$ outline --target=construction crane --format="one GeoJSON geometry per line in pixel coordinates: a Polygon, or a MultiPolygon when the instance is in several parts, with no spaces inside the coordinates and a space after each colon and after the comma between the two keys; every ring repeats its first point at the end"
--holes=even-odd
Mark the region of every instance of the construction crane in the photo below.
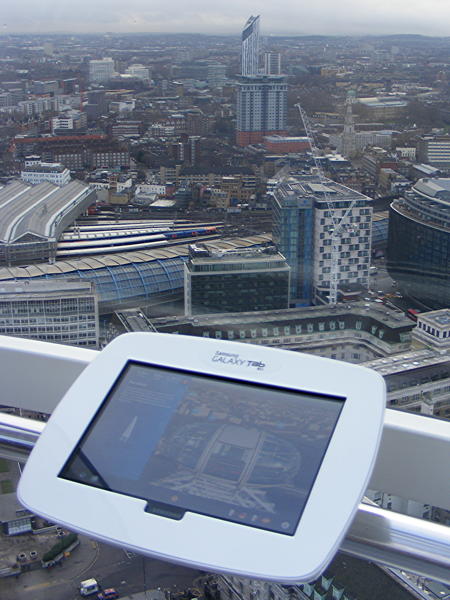
{"type": "Polygon", "coordinates": [[[346,221],[356,202],[356,198],[352,200],[342,216],[338,217],[336,214],[336,208],[327,191],[327,180],[324,175],[319,159],[319,155],[311,125],[307,116],[300,104],[296,104],[300,114],[306,134],[310,142],[311,152],[314,163],[320,182],[323,187],[323,192],[327,206],[329,210],[332,223],[332,228],[329,232],[331,236],[330,284],[329,291],[329,305],[336,305],[338,293],[337,294],[339,273],[339,260],[341,236],[344,232],[349,231],[346,221]]]}

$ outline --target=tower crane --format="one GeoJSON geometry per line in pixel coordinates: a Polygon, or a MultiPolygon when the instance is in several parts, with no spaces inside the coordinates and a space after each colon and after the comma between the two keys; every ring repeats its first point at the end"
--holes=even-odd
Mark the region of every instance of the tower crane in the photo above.
{"type": "Polygon", "coordinates": [[[336,213],[336,208],[327,191],[327,180],[324,175],[322,167],[318,158],[319,155],[311,125],[305,111],[300,104],[295,104],[298,110],[307,136],[310,142],[311,152],[314,163],[320,182],[323,186],[323,191],[326,203],[329,210],[332,223],[332,229],[330,230],[331,238],[330,280],[329,297],[329,305],[336,305],[337,301],[337,293],[339,273],[339,265],[340,245],[342,234],[349,230],[346,222],[356,202],[356,198],[351,201],[342,216],[338,217],[336,213]]]}

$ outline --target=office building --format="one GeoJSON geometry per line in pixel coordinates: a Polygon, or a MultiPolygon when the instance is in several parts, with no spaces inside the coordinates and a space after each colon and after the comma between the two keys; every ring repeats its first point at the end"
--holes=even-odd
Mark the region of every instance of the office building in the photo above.
{"type": "Polygon", "coordinates": [[[295,182],[291,181],[278,185],[272,195],[273,227],[272,235],[274,244],[286,259],[291,268],[291,287],[290,294],[292,303],[301,306],[311,306],[313,297],[312,286],[313,254],[313,210],[314,202],[312,196],[306,196],[298,192],[295,182]]]}
{"type": "Polygon", "coordinates": [[[108,104],[104,90],[93,90],[88,92],[87,93],[87,104],[84,105],[84,109],[86,113],[88,120],[95,120],[108,112],[108,104]]]}
{"type": "Polygon", "coordinates": [[[289,307],[289,285],[290,269],[284,258],[271,247],[252,250],[237,250],[225,252],[217,252],[206,247],[193,245],[190,249],[189,259],[185,265],[185,314],[189,315],[283,309],[289,307]]]}
{"type": "Polygon", "coordinates": [[[97,348],[99,339],[98,300],[93,283],[73,279],[61,278],[53,281],[36,281],[28,280],[5,282],[0,282],[0,334],[34,339],[51,342],[97,348]]]}
{"type": "MultiPolygon", "coordinates": [[[[394,131],[390,130],[384,130],[380,131],[363,131],[354,133],[354,147],[356,152],[362,150],[368,146],[373,146],[384,149],[389,150],[391,149],[394,131]]],[[[330,144],[336,147],[338,152],[343,152],[343,142],[344,144],[343,133],[339,134],[332,134],[329,136],[330,144]]],[[[411,149],[415,152],[415,148],[411,149]]],[[[398,153],[398,149],[396,149],[397,155],[398,153]]]]}
{"type": "Polygon", "coordinates": [[[427,307],[434,309],[450,307],[450,178],[437,178],[435,179],[420,179],[404,196],[393,201],[390,207],[387,259],[387,264],[390,275],[397,281],[399,289],[405,294],[416,299],[427,307]]]}
{"type": "Polygon", "coordinates": [[[54,80],[46,80],[40,81],[36,80],[32,82],[32,92],[37,95],[54,94],[59,92],[60,86],[58,81],[54,80]]]}
{"type": "Polygon", "coordinates": [[[394,156],[386,150],[379,147],[373,147],[370,151],[364,153],[361,160],[361,167],[377,182],[381,168],[382,170],[387,168],[395,170],[398,168],[398,161],[396,156],[394,156]]]}
{"type": "Polygon", "coordinates": [[[105,83],[109,81],[114,76],[115,72],[114,60],[108,57],[103,59],[91,60],[89,62],[89,81],[92,83],[105,83]]]}
{"type": "Polygon", "coordinates": [[[17,159],[23,159],[32,154],[37,154],[46,162],[59,162],[71,170],[92,169],[100,167],[110,168],[117,167],[130,167],[130,153],[127,143],[113,141],[104,134],[93,134],[79,135],[27,137],[26,136],[16,137],[14,141],[15,147],[15,155],[17,159]]]}
{"type": "Polygon", "coordinates": [[[79,87],[78,80],[75,78],[69,78],[61,81],[60,83],[62,87],[62,92],[65,94],[73,94],[77,92],[79,87]]]}
{"type": "Polygon", "coordinates": [[[76,110],[70,110],[56,117],[52,118],[51,121],[52,133],[56,135],[63,135],[69,131],[78,131],[86,129],[87,123],[87,117],[86,113],[76,110]]]}
{"type": "Polygon", "coordinates": [[[346,303],[332,308],[326,305],[303,308],[293,308],[281,311],[274,310],[212,315],[196,315],[195,319],[189,316],[170,316],[150,319],[157,331],[164,333],[175,333],[220,339],[237,340],[247,343],[281,348],[308,353],[353,363],[359,363],[394,356],[411,350],[411,331],[415,324],[400,311],[390,309],[372,302],[369,309],[364,303],[346,303]]]}
{"type": "Polygon", "coordinates": [[[437,167],[446,168],[444,167],[450,168],[450,136],[424,136],[419,138],[417,146],[417,157],[419,161],[437,167]]]}
{"type": "Polygon", "coordinates": [[[259,179],[250,167],[226,167],[206,168],[177,165],[173,169],[169,167],[160,167],[160,179],[161,183],[175,182],[178,186],[199,184],[211,187],[221,188],[226,180],[233,178],[241,182],[243,188],[249,190],[252,194],[256,192],[256,187],[260,183],[259,179]]]}
{"type": "Polygon", "coordinates": [[[236,143],[240,146],[262,143],[264,136],[276,134],[285,136],[287,124],[287,87],[286,78],[280,74],[267,74],[259,69],[259,17],[249,17],[242,34],[241,59],[241,76],[237,91],[237,110],[236,143]]]}
{"type": "Polygon", "coordinates": [[[71,179],[69,169],[65,168],[61,163],[54,163],[40,162],[41,161],[26,165],[21,172],[21,178],[24,182],[36,185],[47,181],[59,186],[63,186],[69,183],[71,179]]]}
{"type": "Polygon", "coordinates": [[[408,105],[407,101],[401,98],[387,97],[367,97],[365,98],[357,98],[356,101],[359,105],[364,115],[374,121],[385,121],[396,120],[403,115],[408,105]]]}
{"type": "Polygon", "coordinates": [[[126,70],[126,74],[130,75],[135,78],[141,80],[146,83],[149,83],[151,78],[150,75],[150,69],[141,64],[131,64],[126,70]]]}
{"type": "Polygon", "coordinates": [[[441,311],[426,312],[421,318],[422,328],[415,327],[412,331],[413,347],[406,351],[383,358],[379,358],[364,362],[364,366],[375,370],[382,375],[386,382],[387,390],[387,406],[418,413],[446,418],[450,418],[450,361],[449,348],[441,346],[441,339],[436,336],[434,341],[430,341],[431,335],[426,332],[427,327],[437,330],[443,325],[448,333],[449,314],[447,309],[445,314],[438,315],[441,311]],[[429,320],[430,324],[426,321],[428,315],[432,315],[429,320]]]}
{"type": "Polygon", "coordinates": [[[273,229],[274,242],[285,256],[293,271],[293,282],[298,287],[292,289],[292,301],[306,306],[311,300],[315,304],[328,301],[331,280],[332,256],[332,242],[331,235],[337,223],[345,217],[338,238],[338,255],[336,261],[338,288],[338,298],[350,299],[356,297],[369,287],[369,275],[372,221],[372,199],[330,179],[322,180],[316,176],[290,176],[273,191],[274,222],[273,229]]]}
{"type": "Polygon", "coordinates": [[[26,100],[18,102],[18,110],[26,115],[30,117],[37,115],[41,115],[44,113],[59,110],[59,104],[57,98],[53,97],[38,97],[38,98],[26,100]]]}
{"type": "Polygon", "coordinates": [[[257,76],[259,73],[259,54],[260,50],[259,46],[260,28],[260,16],[250,16],[244,27],[242,34],[241,51],[241,75],[245,77],[250,76],[257,76]]]}
{"type": "Polygon", "coordinates": [[[142,121],[131,120],[127,120],[119,119],[111,128],[111,133],[113,137],[138,137],[142,134],[144,127],[142,121]]]}

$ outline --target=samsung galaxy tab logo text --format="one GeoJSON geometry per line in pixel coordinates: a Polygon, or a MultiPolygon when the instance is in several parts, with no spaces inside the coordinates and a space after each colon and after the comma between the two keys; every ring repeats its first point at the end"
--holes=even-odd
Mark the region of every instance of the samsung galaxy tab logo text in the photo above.
{"type": "Polygon", "coordinates": [[[218,351],[212,357],[212,362],[219,362],[224,364],[228,364],[241,367],[253,367],[259,370],[263,370],[266,366],[264,362],[251,360],[241,358],[238,354],[234,354],[218,351]]]}

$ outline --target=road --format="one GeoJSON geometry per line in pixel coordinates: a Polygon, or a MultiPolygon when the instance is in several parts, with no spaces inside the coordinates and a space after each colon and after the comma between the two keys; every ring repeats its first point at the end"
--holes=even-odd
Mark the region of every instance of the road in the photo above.
{"type": "Polygon", "coordinates": [[[370,277],[370,289],[376,293],[382,292],[378,295],[383,295],[388,293],[392,293],[398,290],[396,285],[389,275],[384,264],[378,264],[374,263],[377,267],[376,275],[370,277]]]}
{"type": "Polygon", "coordinates": [[[80,581],[93,577],[98,580],[102,587],[115,587],[123,599],[132,594],[146,590],[160,588],[174,593],[194,587],[194,580],[202,574],[200,571],[136,555],[115,547],[97,543],[91,540],[85,540],[83,544],[90,544],[90,557],[87,563],[75,555],[65,561],[61,567],[55,567],[51,570],[42,569],[21,575],[18,579],[0,579],[0,600],[79,600],[78,586],[80,581]]]}

